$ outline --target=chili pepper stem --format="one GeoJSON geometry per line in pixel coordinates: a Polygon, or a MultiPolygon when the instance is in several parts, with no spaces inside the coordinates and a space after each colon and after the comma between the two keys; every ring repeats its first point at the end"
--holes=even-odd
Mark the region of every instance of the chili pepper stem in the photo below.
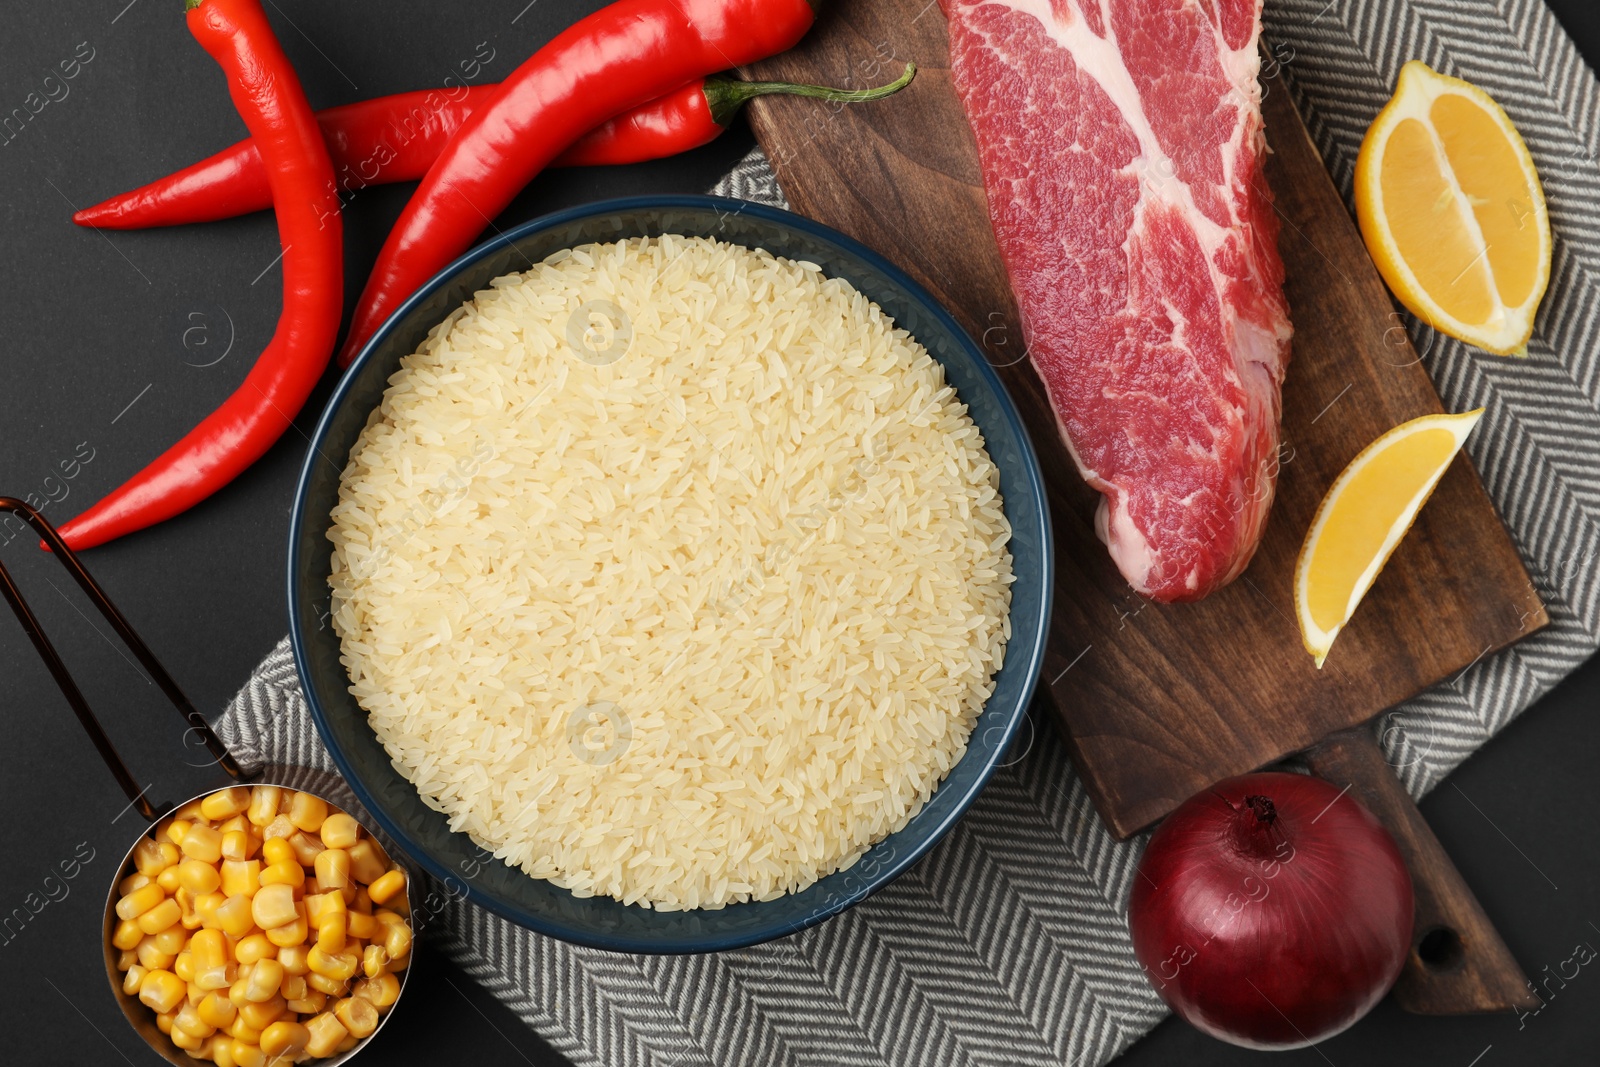
{"type": "Polygon", "coordinates": [[[908,62],[902,75],[890,84],[870,89],[845,89],[826,86],[776,81],[745,81],[721,75],[706,77],[703,89],[711,116],[718,125],[725,126],[732,122],[741,107],[751,99],[766,95],[791,95],[842,103],[853,103],[877,100],[892,95],[911,83],[916,73],[915,63],[908,62]]]}

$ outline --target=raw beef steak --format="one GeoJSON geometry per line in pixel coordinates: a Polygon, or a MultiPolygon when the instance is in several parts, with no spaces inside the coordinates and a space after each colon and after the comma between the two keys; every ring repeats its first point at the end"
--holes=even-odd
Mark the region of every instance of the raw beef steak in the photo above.
{"type": "Polygon", "coordinates": [[[1264,144],[1257,77],[1260,0],[943,0],[950,26],[952,70],[979,148],[992,223],[1019,306],[1028,349],[1083,478],[1103,494],[1096,525],[1116,564],[1135,589],[1159,601],[1197,600],[1238,576],[1255,552],[1272,499],[1277,468],[1281,387],[1290,338],[1273,208],[1261,174],[1264,144]]]}

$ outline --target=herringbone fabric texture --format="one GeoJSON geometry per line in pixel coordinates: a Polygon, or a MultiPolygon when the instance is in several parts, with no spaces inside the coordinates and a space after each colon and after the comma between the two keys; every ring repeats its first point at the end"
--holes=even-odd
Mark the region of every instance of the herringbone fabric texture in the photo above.
{"type": "MultiPolygon", "coordinates": [[[[577,1063],[612,1067],[709,1067],[1101,1064],[1160,1020],[1163,1008],[1139,973],[1123,923],[1128,884],[1142,841],[1117,843],[1104,831],[1051,728],[1026,730],[1007,765],[944,842],[885,892],[820,927],[771,945],[711,957],[633,957],[577,948],[530,933],[469,905],[449,904],[430,931],[447,953],[577,1063]]],[[[1267,0],[1266,37],[1284,71],[1270,89],[1292,91],[1339,185],[1348,195],[1359,140],[1407,58],[1479,83],[1503,103],[1524,134],[1544,177],[1556,236],[1554,275],[1527,360],[1493,358],[1408,324],[1448,407],[1489,409],[1468,449],[1524,554],[1553,620],[1552,627],[1393,712],[1379,728],[1391,759],[1414,794],[1420,795],[1595,649],[1600,631],[1600,290],[1600,226],[1593,213],[1600,196],[1600,86],[1540,0],[1267,0]]],[[[285,640],[270,654],[224,715],[224,738],[244,759],[332,770],[312,729],[285,640]]],[[[753,152],[716,191],[771,203],[782,198],[763,159],[753,152]]]]}

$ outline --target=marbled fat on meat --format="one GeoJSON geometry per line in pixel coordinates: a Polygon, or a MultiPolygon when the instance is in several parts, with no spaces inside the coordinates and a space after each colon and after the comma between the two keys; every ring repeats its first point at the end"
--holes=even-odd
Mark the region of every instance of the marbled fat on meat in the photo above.
{"type": "Polygon", "coordinates": [[[1162,602],[1199,599],[1237,577],[1255,552],[1271,504],[1277,470],[1281,387],[1291,338],[1274,214],[1261,172],[1264,149],[1258,80],[1260,0],[943,0],[950,26],[952,73],[977,140],[993,226],[1021,312],[1027,346],[1081,475],[1103,495],[1096,522],[1114,560],[1134,589],[1162,602]]]}

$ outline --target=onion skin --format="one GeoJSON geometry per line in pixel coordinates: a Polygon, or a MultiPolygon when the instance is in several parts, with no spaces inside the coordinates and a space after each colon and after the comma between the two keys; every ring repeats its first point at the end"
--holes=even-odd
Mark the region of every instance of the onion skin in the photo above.
{"type": "Polygon", "coordinates": [[[1216,1038],[1254,1049],[1288,1049],[1313,1044],[1348,1028],[1379,1002],[1396,980],[1410,950],[1414,902],[1411,879],[1393,839],[1366,807],[1324,780],[1306,775],[1268,772],[1227,779],[1187,800],[1155,832],[1139,864],[1130,902],[1129,922],[1136,955],[1159,994],[1184,1020],[1216,1038]]]}

